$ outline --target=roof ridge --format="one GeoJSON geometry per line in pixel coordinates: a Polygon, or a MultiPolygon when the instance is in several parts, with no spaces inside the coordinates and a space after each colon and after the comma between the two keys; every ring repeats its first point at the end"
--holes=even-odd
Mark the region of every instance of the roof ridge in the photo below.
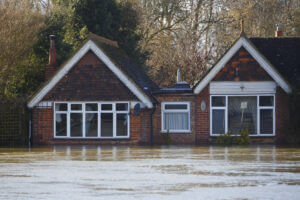
{"type": "Polygon", "coordinates": [[[89,38],[94,38],[103,43],[119,48],[118,42],[116,41],[111,40],[107,38],[100,36],[91,32],[90,31],[88,39],[89,38]]]}
{"type": "Polygon", "coordinates": [[[282,36],[280,37],[249,37],[249,39],[253,38],[266,39],[284,39],[295,38],[299,39],[298,38],[300,39],[300,36],[282,36]]]}

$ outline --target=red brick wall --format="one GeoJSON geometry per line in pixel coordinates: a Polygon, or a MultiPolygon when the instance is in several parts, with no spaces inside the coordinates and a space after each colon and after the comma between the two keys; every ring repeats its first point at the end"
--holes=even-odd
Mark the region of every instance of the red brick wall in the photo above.
{"type": "Polygon", "coordinates": [[[191,132],[189,133],[174,133],[170,132],[171,144],[179,144],[183,145],[190,144],[195,144],[195,98],[193,94],[183,95],[179,94],[175,95],[166,94],[164,95],[155,95],[156,99],[160,102],[155,111],[153,117],[153,124],[154,140],[154,144],[158,145],[161,144],[165,144],[165,141],[163,137],[163,133],[161,133],[161,126],[162,128],[161,121],[161,104],[162,102],[171,101],[181,101],[190,102],[190,107],[191,113],[190,111],[191,132]]]}
{"type": "Polygon", "coordinates": [[[150,121],[151,109],[143,109],[139,116],[134,115],[131,108],[130,115],[130,138],[128,139],[77,139],[72,138],[64,139],[54,139],[53,134],[53,130],[54,126],[53,121],[53,107],[48,108],[35,108],[33,111],[33,136],[32,134],[33,141],[33,145],[63,144],[69,145],[80,144],[103,144],[109,145],[116,144],[131,145],[146,144],[150,144],[150,138],[151,134],[150,121]]]}
{"type": "Polygon", "coordinates": [[[285,137],[287,133],[288,129],[289,115],[289,95],[284,92],[278,85],[277,87],[276,97],[275,118],[276,138],[275,142],[279,144],[285,142],[285,137]]]}
{"type": "Polygon", "coordinates": [[[213,80],[214,81],[272,81],[272,79],[269,75],[259,64],[246,50],[242,47],[229,61],[222,70],[219,71],[213,80]],[[236,68],[237,70],[237,75],[236,72],[236,68]]]}
{"type": "Polygon", "coordinates": [[[53,109],[52,107],[48,107],[46,108],[34,108],[33,110],[33,114],[32,118],[33,122],[33,128],[32,133],[33,145],[47,144],[53,137],[53,109]]]}
{"type": "Polygon", "coordinates": [[[196,97],[196,144],[207,144],[209,143],[210,121],[210,101],[209,86],[208,84],[196,97]],[[201,110],[201,102],[204,101],[206,105],[204,111],[201,110]]]}
{"type": "Polygon", "coordinates": [[[93,52],[89,51],[68,73],[44,98],[43,100],[68,101],[95,101],[99,100],[106,101],[116,101],[137,100],[136,96],[118,79],[115,75],[93,52]]]}

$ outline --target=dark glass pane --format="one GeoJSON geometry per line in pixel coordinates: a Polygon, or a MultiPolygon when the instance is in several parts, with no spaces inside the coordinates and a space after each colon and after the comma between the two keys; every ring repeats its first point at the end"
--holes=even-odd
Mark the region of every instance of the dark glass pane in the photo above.
{"type": "Polygon", "coordinates": [[[128,104],[126,103],[117,103],[116,106],[116,110],[119,111],[127,111],[128,109],[128,104]]]}
{"type": "Polygon", "coordinates": [[[257,134],[257,97],[228,97],[228,130],[232,130],[232,134],[239,134],[239,131],[243,129],[248,128],[249,130],[249,134],[257,134]]]}
{"type": "Polygon", "coordinates": [[[102,104],[101,107],[102,110],[112,110],[112,104],[102,104]]]}
{"type": "Polygon", "coordinates": [[[77,111],[82,110],[82,104],[71,104],[71,110],[75,111],[79,110],[77,111]]]}
{"type": "Polygon", "coordinates": [[[117,136],[127,136],[128,134],[128,114],[117,114],[117,136]]]}
{"type": "Polygon", "coordinates": [[[56,136],[67,136],[67,118],[66,120],[67,114],[56,114],[56,136]]]}
{"type": "Polygon", "coordinates": [[[113,114],[111,113],[102,113],[101,116],[101,136],[104,137],[112,137],[113,135],[113,114]]]}
{"type": "Polygon", "coordinates": [[[212,113],[212,133],[215,134],[224,134],[225,132],[225,110],[213,110],[212,113]]]}
{"type": "Polygon", "coordinates": [[[260,111],[260,133],[263,134],[273,134],[273,110],[269,109],[263,109],[261,110],[260,111]]]}
{"type": "Polygon", "coordinates": [[[56,103],[55,106],[55,111],[67,111],[68,110],[67,103],[56,103]]]}
{"type": "Polygon", "coordinates": [[[274,100],[273,96],[261,96],[259,97],[260,99],[260,103],[259,101],[260,106],[273,106],[274,104],[274,100]]]}
{"type": "Polygon", "coordinates": [[[216,97],[212,97],[212,106],[215,107],[225,107],[225,97],[221,96],[219,97],[220,96],[216,97]]]}
{"type": "Polygon", "coordinates": [[[87,103],[86,106],[86,111],[98,111],[98,104],[94,103],[87,103]]]}
{"type": "Polygon", "coordinates": [[[71,113],[70,116],[70,125],[71,137],[82,137],[82,113],[71,113]]]}
{"type": "Polygon", "coordinates": [[[86,132],[86,137],[97,137],[98,135],[98,131],[97,133],[98,127],[98,114],[96,113],[87,113],[86,116],[86,122],[85,126],[86,132]]]}
{"type": "Polygon", "coordinates": [[[182,109],[186,110],[187,109],[187,105],[185,104],[167,104],[166,106],[165,104],[165,109],[169,110],[173,109],[174,110],[178,110],[182,109]]]}

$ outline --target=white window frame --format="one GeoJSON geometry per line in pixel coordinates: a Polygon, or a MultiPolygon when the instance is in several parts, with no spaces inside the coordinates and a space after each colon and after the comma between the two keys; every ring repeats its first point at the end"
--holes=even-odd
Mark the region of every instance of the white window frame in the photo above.
{"type": "Polygon", "coordinates": [[[249,97],[256,97],[257,99],[257,134],[249,134],[250,137],[264,137],[275,136],[276,134],[276,129],[275,131],[276,125],[276,119],[275,115],[276,109],[276,95],[274,94],[258,94],[260,95],[255,94],[251,95],[252,94],[243,95],[239,94],[223,95],[219,94],[221,95],[210,95],[210,136],[219,136],[222,134],[213,134],[212,129],[212,111],[218,109],[225,110],[225,133],[229,132],[228,131],[228,97],[236,97],[240,96],[249,97]],[[264,110],[262,109],[268,109],[273,110],[273,133],[261,133],[260,130],[260,110],[264,110]],[[260,106],[259,103],[260,96],[272,96],[274,101],[273,104],[273,106],[260,106]],[[213,107],[212,104],[212,98],[215,97],[219,97],[225,97],[225,106],[223,107],[213,107]]]}
{"type": "Polygon", "coordinates": [[[113,102],[109,101],[97,102],[87,101],[89,102],[68,102],[58,101],[53,103],[53,137],[57,139],[61,138],[64,139],[100,139],[98,138],[105,139],[125,139],[130,138],[130,103],[127,101],[119,101],[113,102]],[[98,123],[97,137],[86,137],[85,122],[87,112],[88,113],[97,113],[98,123]],[[102,137],[101,134],[101,114],[103,113],[112,113],[113,115],[113,136],[111,137],[102,137]],[[72,113],[82,113],[82,137],[71,137],[70,128],[70,114],[72,113]],[[56,114],[61,114],[59,113],[68,115],[67,116],[67,136],[56,136],[56,114]],[[127,114],[128,119],[127,126],[127,136],[117,136],[117,114],[127,114]],[[67,111],[55,111],[55,107],[57,103],[62,103],[67,104],[67,111]],[[127,105],[128,110],[124,111],[117,111],[115,105],[119,103],[126,103],[127,105]],[[90,104],[89,103],[97,104],[98,106],[98,110],[96,111],[86,111],[86,104],[90,104]],[[80,111],[71,111],[71,104],[81,104],[82,106],[82,110],[80,111]],[[112,110],[101,110],[101,105],[104,104],[112,104],[112,110]]]}
{"type": "Polygon", "coordinates": [[[167,133],[169,131],[171,133],[189,133],[191,132],[191,128],[190,111],[190,102],[162,102],[161,105],[161,132],[163,133],[167,133]],[[188,129],[186,130],[166,130],[164,126],[164,114],[167,113],[177,113],[175,112],[179,113],[178,112],[182,113],[184,112],[188,113],[188,129]],[[175,105],[173,104],[180,105],[187,105],[187,109],[183,110],[185,109],[171,110],[167,110],[165,109],[165,105],[175,105]]]}

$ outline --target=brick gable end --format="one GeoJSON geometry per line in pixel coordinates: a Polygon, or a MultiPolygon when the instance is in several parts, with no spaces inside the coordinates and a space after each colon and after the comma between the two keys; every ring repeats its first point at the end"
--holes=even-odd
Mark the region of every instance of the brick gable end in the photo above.
{"type": "Polygon", "coordinates": [[[242,47],[238,51],[221,70],[217,74],[214,78],[213,81],[271,81],[273,80],[270,76],[259,64],[249,53],[246,49],[242,47]]]}
{"type": "Polygon", "coordinates": [[[118,101],[137,100],[136,96],[128,89],[108,67],[91,51],[88,51],[80,60],[62,79],[56,85],[44,98],[43,100],[64,101],[118,101]]]}

